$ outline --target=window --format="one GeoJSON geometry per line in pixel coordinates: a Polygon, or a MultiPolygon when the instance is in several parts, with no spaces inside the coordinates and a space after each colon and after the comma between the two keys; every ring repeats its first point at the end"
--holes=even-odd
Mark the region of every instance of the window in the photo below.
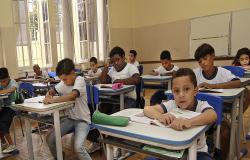
{"type": "Polygon", "coordinates": [[[50,29],[48,11],[48,0],[13,0],[13,12],[16,31],[18,36],[16,44],[17,48],[18,66],[21,67],[30,67],[34,64],[39,64],[42,68],[52,63],[51,54],[50,33],[50,29]]]}
{"type": "Polygon", "coordinates": [[[62,8],[62,0],[55,0],[57,5],[55,6],[57,6],[56,11],[57,9],[57,15],[56,32],[56,41],[57,47],[58,61],[64,58],[64,54],[63,33],[63,25],[62,8]]]}

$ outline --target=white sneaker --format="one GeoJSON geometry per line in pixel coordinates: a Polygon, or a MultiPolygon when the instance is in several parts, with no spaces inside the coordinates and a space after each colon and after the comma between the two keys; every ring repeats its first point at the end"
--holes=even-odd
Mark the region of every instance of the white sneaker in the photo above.
{"type": "Polygon", "coordinates": [[[89,145],[85,145],[86,150],[90,155],[90,153],[94,153],[95,151],[100,150],[101,147],[100,144],[101,143],[91,142],[89,143],[87,144],[89,145]]]}
{"type": "Polygon", "coordinates": [[[118,159],[121,155],[121,151],[120,148],[116,147],[113,147],[113,157],[114,159],[118,159]]]}
{"type": "Polygon", "coordinates": [[[16,150],[16,146],[14,145],[9,145],[9,146],[1,152],[6,153],[10,153],[16,150]]]}

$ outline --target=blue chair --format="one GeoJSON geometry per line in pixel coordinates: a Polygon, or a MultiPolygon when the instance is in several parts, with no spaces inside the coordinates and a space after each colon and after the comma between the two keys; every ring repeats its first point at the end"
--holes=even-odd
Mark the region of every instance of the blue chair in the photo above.
{"type": "MultiPolygon", "coordinates": [[[[217,124],[216,137],[216,149],[220,150],[220,133],[221,125],[223,116],[222,112],[223,114],[223,100],[222,98],[211,94],[205,93],[198,93],[196,96],[197,99],[203,101],[207,101],[214,109],[217,115],[217,119],[216,124],[217,124]]],[[[173,96],[173,94],[167,94],[168,99],[171,100],[169,99],[174,99],[173,96]]]]}
{"type": "Polygon", "coordinates": [[[57,72],[48,72],[48,76],[51,78],[53,78],[57,76],[56,73],[57,72]]]}
{"type": "Polygon", "coordinates": [[[232,72],[231,73],[235,75],[235,76],[242,77],[240,78],[244,77],[245,71],[242,67],[236,66],[224,66],[222,67],[228,70],[232,72]]]}
{"type": "Polygon", "coordinates": [[[97,87],[92,85],[86,85],[87,99],[88,104],[90,107],[89,109],[94,112],[96,110],[98,110],[99,100],[99,91],[97,87]]]}
{"type": "Polygon", "coordinates": [[[35,92],[33,91],[35,91],[34,86],[30,83],[22,82],[21,84],[20,82],[19,89],[19,90],[23,90],[28,92],[29,95],[28,96],[27,94],[28,98],[33,97],[35,96],[35,92]]]}

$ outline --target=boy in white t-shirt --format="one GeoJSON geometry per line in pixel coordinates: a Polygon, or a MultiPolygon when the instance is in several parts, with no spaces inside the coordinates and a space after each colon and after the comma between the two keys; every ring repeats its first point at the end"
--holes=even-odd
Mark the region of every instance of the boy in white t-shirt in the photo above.
{"type": "MultiPolygon", "coordinates": [[[[125,53],[123,49],[119,47],[114,47],[110,52],[110,57],[112,66],[110,70],[108,69],[109,65],[107,62],[104,66],[104,68],[100,77],[100,81],[105,84],[110,83],[122,83],[126,85],[136,85],[140,83],[140,77],[139,72],[136,66],[125,62],[125,53]]],[[[136,92],[135,90],[131,92],[130,92],[125,95],[125,107],[131,108],[135,108],[136,106],[136,92]]]]}
{"type": "Polygon", "coordinates": [[[49,77],[48,73],[45,71],[43,71],[41,70],[39,65],[37,64],[36,63],[33,67],[34,74],[34,78],[37,79],[41,78],[44,79],[48,79],[49,77]]]}
{"type": "Polygon", "coordinates": [[[137,67],[139,67],[139,63],[140,62],[136,61],[137,53],[135,50],[130,50],[129,54],[128,55],[128,63],[135,65],[137,67]]]}
{"type": "MultiPolygon", "coordinates": [[[[172,84],[172,90],[174,99],[167,102],[164,102],[159,105],[151,106],[146,106],[144,109],[144,114],[150,118],[159,120],[162,124],[168,125],[172,128],[178,130],[182,130],[190,128],[196,126],[212,124],[216,121],[217,117],[216,113],[213,108],[213,107],[209,105],[206,101],[201,101],[196,99],[195,97],[198,91],[197,83],[196,78],[194,73],[191,69],[187,68],[180,68],[173,77],[172,84]],[[201,113],[201,114],[195,117],[190,119],[180,118],[176,118],[171,112],[178,108],[184,110],[188,110],[201,113]]],[[[207,152],[208,148],[206,144],[205,132],[200,138],[198,142],[197,147],[198,152],[207,152]]]]}
{"type": "Polygon", "coordinates": [[[95,57],[91,57],[89,63],[90,61],[90,70],[88,71],[88,75],[94,77],[94,76],[99,77],[102,71],[99,67],[98,69],[98,65],[97,58],[95,57]]]}
{"type": "MultiPolygon", "coordinates": [[[[64,119],[61,123],[61,135],[63,136],[70,133],[74,132],[74,146],[75,152],[79,160],[91,160],[91,158],[87,152],[84,147],[84,142],[88,134],[89,130],[89,124],[91,123],[90,118],[90,112],[87,103],[87,99],[86,86],[84,78],[80,76],[76,76],[75,71],[75,67],[73,61],[70,59],[66,58],[57,63],[56,72],[58,76],[62,81],[56,85],[54,89],[52,89],[47,93],[43,102],[46,104],[62,102],[69,101],[75,101],[74,106],[69,108],[65,111],[69,117],[64,119]],[[62,95],[58,97],[53,97],[57,94],[62,95]]],[[[47,143],[52,154],[56,158],[57,153],[56,150],[56,146],[55,131],[53,130],[47,137],[47,143]]]]}
{"type": "MultiPolygon", "coordinates": [[[[151,74],[152,75],[159,76],[157,75],[166,76],[170,76],[179,69],[179,67],[172,64],[172,60],[170,52],[166,50],[164,50],[163,52],[162,50],[160,57],[161,63],[162,65],[152,71],[151,74]]],[[[162,100],[166,99],[166,97],[163,90],[157,90],[152,96],[150,100],[150,105],[152,105],[161,104],[162,100]]]]}

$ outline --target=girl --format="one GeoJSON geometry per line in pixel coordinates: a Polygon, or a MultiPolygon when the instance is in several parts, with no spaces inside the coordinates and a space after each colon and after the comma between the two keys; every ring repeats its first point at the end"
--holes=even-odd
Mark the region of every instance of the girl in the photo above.
{"type": "Polygon", "coordinates": [[[242,67],[246,70],[250,70],[250,50],[247,48],[243,48],[239,49],[232,64],[236,66],[240,66],[242,67]]]}

